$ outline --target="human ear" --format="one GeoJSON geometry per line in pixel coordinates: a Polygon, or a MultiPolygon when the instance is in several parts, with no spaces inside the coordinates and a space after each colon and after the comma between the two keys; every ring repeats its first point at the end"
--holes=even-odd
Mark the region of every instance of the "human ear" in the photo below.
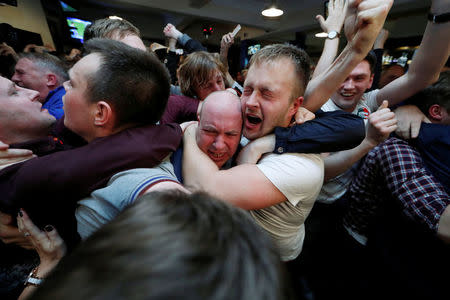
{"type": "Polygon", "coordinates": [[[58,86],[58,80],[56,76],[54,74],[48,73],[47,75],[46,73],[47,82],[47,86],[52,87],[58,86]]]}
{"type": "Polygon", "coordinates": [[[107,102],[103,101],[100,101],[96,103],[96,110],[95,114],[94,123],[97,126],[103,126],[103,127],[113,122],[113,112],[112,108],[107,102]]]}
{"type": "Polygon", "coordinates": [[[443,112],[442,109],[444,108],[437,104],[434,104],[430,106],[428,110],[429,117],[435,120],[440,121],[443,119],[443,112]]]}
{"type": "Polygon", "coordinates": [[[300,96],[293,100],[293,101],[289,110],[289,115],[293,116],[294,115],[296,114],[299,108],[303,103],[304,99],[303,96],[300,96]]]}

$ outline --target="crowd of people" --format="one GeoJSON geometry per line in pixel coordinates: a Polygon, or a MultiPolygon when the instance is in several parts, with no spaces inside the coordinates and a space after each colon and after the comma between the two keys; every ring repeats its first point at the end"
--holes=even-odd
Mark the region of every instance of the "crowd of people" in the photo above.
{"type": "Polygon", "coordinates": [[[407,69],[394,66],[382,67],[383,46],[389,35],[383,27],[393,0],[330,0],[328,17],[316,16],[321,28],[328,33],[321,56],[314,68],[307,52],[291,44],[270,44],[257,51],[239,74],[229,74],[228,51],[235,40],[231,32],[222,37],[219,53],[210,53],[206,47],[169,23],[162,30],[169,44],[146,47],[136,26],[125,20],[100,18],[86,28],[83,48],[60,58],[45,51],[15,53],[7,44],[0,45],[0,53],[13,61],[13,72],[0,75],[0,299],[165,299],[169,298],[202,299],[447,299],[446,276],[440,273],[450,267],[450,196],[450,131],[450,72],[446,70],[450,49],[449,1],[433,0],[422,42],[407,69]],[[345,34],[346,44],[339,52],[340,33],[345,34]]]}

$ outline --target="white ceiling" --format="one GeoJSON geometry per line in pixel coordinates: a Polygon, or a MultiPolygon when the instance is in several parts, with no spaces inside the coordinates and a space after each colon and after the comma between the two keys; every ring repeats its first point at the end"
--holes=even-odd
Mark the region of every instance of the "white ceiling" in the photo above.
{"type": "MultiPolygon", "coordinates": [[[[238,35],[240,39],[254,39],[281,42],[295,40],[295,32],[304,32],[307,36],[307,43],[313,47],[320,47],[321,42],[313,38],[313,33],[321,31],[314,17],[318,14],[323,14],[325,1],[319,0],[278,0],[279,5],[286,13],[278,20],[270,20],[263,18],[260,12],[264,6],[270,4],[270,0],[114,0],[110,1],[98,0],[83,0],[81,5],[80,12],[84,17],[94,19],[114,14],[124,17],[141,29],[143,35],[147,40],[158,39],[163,40],[162,28],[169,22],[173,24],[183,31],[205,43],[219,44],[222,35],[233,30],[236,24],[241,24],[242,28],[238,35]],[[216,31],[205,41],[201,31],[202,25],[212,25],[216,31]]],[[[386,26],[391,33],[390,37],[404,37],[422,35],[426,22],[426,13],[430,5],[430,0],[396,0],[389,14],[386,26]]]]}

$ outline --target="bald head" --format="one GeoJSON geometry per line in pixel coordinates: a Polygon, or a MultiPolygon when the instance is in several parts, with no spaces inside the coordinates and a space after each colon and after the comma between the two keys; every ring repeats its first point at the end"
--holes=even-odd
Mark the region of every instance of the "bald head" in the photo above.
{"type": "Polygon", "coordinates": [[[226,91],[217,91],[210,94],[203,102],[202,107],[199,118],[201,118],[203,112],[208,113],[214,110],[219,110],[227,114],[233,115],[236,119],[240,119],[242,123],[242,116],[241,105],[239,97],[231,92],[224,90],[226,91]]]}
{"type": "Polygon", "coordinates": [[[204,101],[199,116],[199,125],[196,134],[197,146],[214,161],[219,168],[223,166],[227,160],[231,158],[236,151],[240,140],[242,128],[242,114],[240,101],[239,97],[228,91],[220,91],[211,93],[204,101]]]}

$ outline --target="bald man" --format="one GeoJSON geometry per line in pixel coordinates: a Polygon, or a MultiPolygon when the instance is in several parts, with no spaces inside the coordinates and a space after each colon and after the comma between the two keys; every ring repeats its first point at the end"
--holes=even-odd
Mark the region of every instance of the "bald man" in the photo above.
{"type": "MultiPolygon", "coordinates": [[[[226,90],[224,91],[217,91],[212,93],[206,97],[198,114],[198,126],[196,132],[196,143],[199,149],[203,152],[216,164],[218,168],[229,168],[232,164],[232,158],[238,148],[241,136],[243,123],[240,99],[233,93],[226,90]]],[[[183,148],[182,144],[172,156],[171,160],[174,167],[175,173],[179,181],[183,183],[182,168],[182,164],[183,148]]]]}
{"type": "Polygon", "coordinates": [[[242,128],[242,117],[240,99],[233,93],[226,91],[219,91],[209,95],[205,101],[198,117],[199,121],[199,125],[196,132],[196,137],[197,145],[203,152],[207,154],[209,158],[215,162],[219,168],[223,167],[228,160],[233,156],[236,151],[239,144],[242,128]]]}
{"type": "MultiPolygon", "coordinates": [[[[116,216],[124,209],[135,201],[141,195],[147,192],[156,184],[166,183],[171,188],[179,188],[178,183],[182,183],[181,172],[182,165],[181,160],[183,149],[179,148],[171,157],[167,157],[161,164],[153,168],[146,168],[132,169],[115,174],[109,181],[106,187],[95,191],[89,196],[79,201],[76,213],[78,232],[83,240],[116,216]]],[[[240,99],[232,93],[227,91],[221,91],[210,94],[206,99],[199,114],[199,124],[196,136],[198,147],[221,169],[236,152],[241,137],[242,125],[242,117],[240,99]]]]}

